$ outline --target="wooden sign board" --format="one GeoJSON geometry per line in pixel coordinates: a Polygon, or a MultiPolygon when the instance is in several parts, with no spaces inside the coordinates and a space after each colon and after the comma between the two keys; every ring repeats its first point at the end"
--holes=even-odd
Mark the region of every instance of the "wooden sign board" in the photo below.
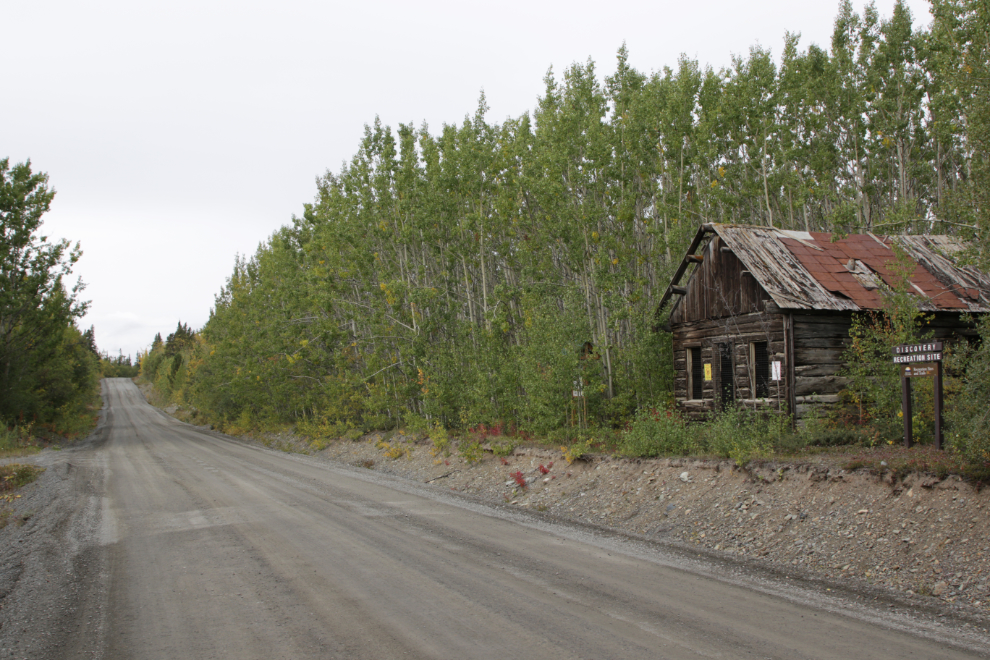
{"type": "Polygon", "coordinates": [[[928,342],[930,343],[900,345],[893,348],[893,362],[896,364],[906,364],[926,362],[940,362],[942,359],[942,354],[943,346],[942,342],[928,342]]]}

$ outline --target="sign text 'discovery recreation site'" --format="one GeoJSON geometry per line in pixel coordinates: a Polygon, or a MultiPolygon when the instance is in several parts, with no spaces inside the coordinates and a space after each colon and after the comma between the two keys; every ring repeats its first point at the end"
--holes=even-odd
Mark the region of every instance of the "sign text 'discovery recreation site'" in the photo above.
{"type": "Polygon", "coordinates": [[[940,362],[942,359],[942,352],[943,346],[942,342],[930,342],[925,343],[902,345],[894,347],[893,352],[893,362],[896,364],[906,364],[922,362],[940,362]]]}

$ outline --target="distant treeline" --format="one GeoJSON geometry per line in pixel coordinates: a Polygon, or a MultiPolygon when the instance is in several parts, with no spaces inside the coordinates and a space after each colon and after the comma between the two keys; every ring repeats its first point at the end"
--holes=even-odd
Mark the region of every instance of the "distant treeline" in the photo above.
{"type": "Polygon", "coordinates": [[[366,129],[357,153],[340,171],[319,178],[316,199],[292,225],[279,230],[249,258],[239,258],[201,333],[181,328],[141,359],[142,370],[168,395],[186,400],[220,418],[290,422],[312,417],[371,429],[417,420],[460,428],[499,422],[545,435],[577,422],[574,390],[583,392],[591,425],[619,425],[643,407],[671,397],[670,339],[654,330],[656,305],[698,224],[711,221],[829,232],[952,233],[971,239],[984,266],[990,189],[990,87],[988,74],[990,19],[985,1],[934,0],[932,26],[917,33],[907,8],[898,2],[890,19],[880,19],[872,5],[859,17],[847,1],[839,9],[830,49],[800,47],[797,36],[788,35],[779,62],[759,46],[718,72],[683,57],[675,68],[644,75],[629,65],[625,48],[619,50],[616,74],[600,79],[591,61],[548,76],[534,113],[496,123],[487,120],[484,96],[473,116],[435,132],[408,124],[392,130],[376,121],[366,129]]]}
{"type": "Polygon", "coordinates": [[[100,363],[101,375],[106,378],[113,378],[118,377],[133,378],[139,375],[140,367],[139,362],[132,364],[131,355],[124,355],[121,350],[117,356],[113,356],[106,352],[100,352],[100,363]]]}
{"type": "Polygon", "coordinates": [[[92,424],[94,403],[98,400],[100,365],[92,328],[82,333],[75,323],[85,312],[88,303],[80,301],[81,284],[70,287],[66,281],[81,253],[78,244],[73,246],[67,240],[53,241],[41,234],[42,217],[48,210],[56,191],[49,189],[47,174],[32,172],[30,161],[11,166],[8,159],[0,159],[0,431],[5,433],[7,427],[20,426],[23,436],[30,437],[33,428],[43,427],[60,434],[71,434],[87,430],[92,424]]]}

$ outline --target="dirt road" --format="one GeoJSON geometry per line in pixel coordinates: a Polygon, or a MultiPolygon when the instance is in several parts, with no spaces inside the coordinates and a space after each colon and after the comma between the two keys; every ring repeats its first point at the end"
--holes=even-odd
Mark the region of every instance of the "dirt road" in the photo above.
{"type": "Polygon", "coordinates": [[[389,476],[252,447],[179,422],[150,407],[130,380],[105,380],[106,417],[99,439],[79,449],[47,453],[38,459],[49,468],[24,501],[34,514],[21,526],[3,530],[6,555],[0,555],[0,657],[211,658],[718,658],[982,658],[990,646],[984,634],[952,626],[932,614],[895,609],[851,593],[839,594],[780,575],[759,574],[730,562],[715,562],[673,548],[608,534],[589,527],[554,523],[525,512],[490,507],[389,476]]]}

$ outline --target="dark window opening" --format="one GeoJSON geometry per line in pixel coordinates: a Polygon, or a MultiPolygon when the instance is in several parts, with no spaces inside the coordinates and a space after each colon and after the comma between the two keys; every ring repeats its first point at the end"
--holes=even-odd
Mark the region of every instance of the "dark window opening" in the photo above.
{"type": "Polygon", "coordinates": [[[755,398],[765,398],[769,397],[770,387],[770,363],[767,342],[754,342],[752,345],[752,356],[754,380],[754,394],[755,398]]]}
{"type": "Polygon", "coordinates": [[[692,347],[688,349],[690,358],[690,387],[689,398],[699,400],[703,398],[704,367],[702,362],[701,347],[692,347]]]}
{"type": "Polygon", "coordinates": [[[732,353],[732,348],[731,344],[718,344],[720,363],[720,403],[724,407],[734,401],[734,381],[732,353]]]}

